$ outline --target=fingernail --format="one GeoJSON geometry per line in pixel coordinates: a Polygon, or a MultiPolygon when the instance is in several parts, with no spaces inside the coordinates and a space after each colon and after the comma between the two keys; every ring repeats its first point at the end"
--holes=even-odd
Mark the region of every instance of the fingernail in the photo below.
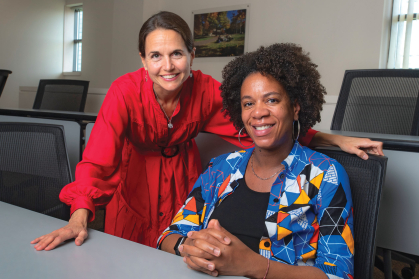
{"type": "Polygon", "coordinates": [[[217,248],[215,249],[214,250],[214,254],[217,256],[221,255],[220,254],[220,250],[217,248]]]}
{"type": "Polygon", "coordinates": [[[187,233],[188,238],[189,237],[192,237],[193,232],[191,231],[187,233]]]}
{"type": "Polygon", "coordinates": [[[215,277],[219,274],[215,271],[214,271],[210,273],[212,274],[211,275],[215,277]]]}
{"type": "Polygon", "coordinates": [[[178,248],[179,251],[182,252],[183,252],[183,245],[180,245],[178,248]]]}
{"type": "Polygon", "coordinates": [[[227,237],[225,237],[224,240],[226,243],[230,243],[230,239],[227,237]]]}
{"type": "Polygon", "coordinates": [[[362,158],[362,159],[367,160],[368,156],[365,154],[362,158]]]}
{"type": "Polygon", "coordinates": [[[183,260],[186,264],[186,257],[183,257],[183,260]]]}
{"type": "Polygon", "coordinates": [[[213,270],[214,269],[214,265],[210,264],[208,264],[208,268],[209,270],[213,270]]]}

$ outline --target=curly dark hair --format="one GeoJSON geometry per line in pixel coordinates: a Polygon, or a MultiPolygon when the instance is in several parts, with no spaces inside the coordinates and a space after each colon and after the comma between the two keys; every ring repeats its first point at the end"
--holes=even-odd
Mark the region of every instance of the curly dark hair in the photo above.
{"type": "Polygon", "coordinates": [[[271,76],[283,86],[287,93],[292,105],[297,101],[300,106],[299,118],[300,124],[300,135],[305,135],[309,128],[313,126],[316,122],[320,122],[320,113],[324,100],[325,89],[320,82],[320,75],[317,69],[317,65],[312,62],[307,53],[304,52],[300,46],[290,43],[272,44],[267,47],[261,47],[256,51],[247,53],[235,59],[227,64],[224,68],[222,73],[223,81],[220,87],[221,93],[223,100],[223,110],[230,118],[237,130],[241,129],[244,125],[241,117],[241,87],[246,77],[253,73],[260,73],[265,76],[271,76]]]}

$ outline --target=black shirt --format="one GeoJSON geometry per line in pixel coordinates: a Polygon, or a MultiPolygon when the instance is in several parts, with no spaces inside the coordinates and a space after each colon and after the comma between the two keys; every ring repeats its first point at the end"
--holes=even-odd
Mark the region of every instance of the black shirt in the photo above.
{"type": "Polygon", "coordinates": [[[265,229],[265,221],[266,213],[269,201],[270,193],[257,192],[249,189],[244,179],[238,179],[239,184],[232,195],[227,196],[215,210],[211,215],[210,219],[217,219],[220,223],[221,226],[234,235],[250,248],[257,253],[259,253],[259,244],[265,229]]]}

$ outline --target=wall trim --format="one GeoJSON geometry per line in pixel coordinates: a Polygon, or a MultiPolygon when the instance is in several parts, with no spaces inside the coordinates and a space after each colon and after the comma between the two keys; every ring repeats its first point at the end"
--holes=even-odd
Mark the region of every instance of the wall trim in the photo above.
{"type": "Polygon", "coordinates": [[[337,104],[338,96],[339,95],[325,95],[325,99],[326,103],[324,104],[337,104]]]}

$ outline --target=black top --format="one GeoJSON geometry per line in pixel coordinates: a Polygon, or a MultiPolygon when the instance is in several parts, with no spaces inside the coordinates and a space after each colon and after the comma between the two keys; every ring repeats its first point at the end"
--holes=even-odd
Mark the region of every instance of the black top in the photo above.
{"type": "Polygon", "coordinates": [[[269,192],[264,193],[251,190],[247,185],[244,179],[238,179],[239,184],[233,194],[226,197],[214,211],[209,219],[218,219],[222,227],[234,235],[250,248],[257,253],[259,253],[259,243],[264,232],[265,224],[265,218],[270,196],[269,192]]]}

